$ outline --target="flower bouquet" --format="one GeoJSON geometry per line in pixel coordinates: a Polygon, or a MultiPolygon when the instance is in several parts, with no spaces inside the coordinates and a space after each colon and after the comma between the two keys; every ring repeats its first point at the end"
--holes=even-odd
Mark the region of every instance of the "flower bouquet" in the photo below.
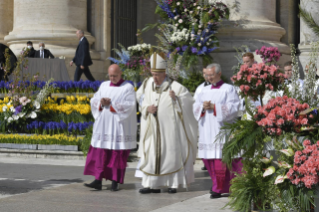
{"type": "Polygon", "coordinates": [[[264,63],[269,64],[267,65],[275,64],[277,63],[281,56],[281,53],[279,51],[277,47],[270,47],[262,46],[261,49],[255,51],[257,55],[260,55],[264,63]]]}
{"type": "MultiPolygon", "coordinates": [[[[258,100],[258,96],[261,100],[266,90],[277,91],[283,89],[283,83],[286,78],[283,72],[280,71],[277,66],[273,65],[269,66],[263,63],[255,64],[250,68],[246,65],[242,65],[239,72],[231,77],[232,82],[233,81],[234,85],[240,88],[240,95],[243,97],[251,97],[254,101],[258,100]]],[[[261,103],[263,106],[262,100],[261,103]]]]}
{"type": "Polygon", "coordinates": [[[119,44],[121,48],[121,50],[115,49],[114,50],[120,59],[112,58],[113,57],[107,58],[110,60],[115,63],[119,65],[119,66],[123,72],[124,77],[126,80],[130,80],[134,82],[134,87],[137,87],[137,83],[140,81],[140,77],[143,76],[148,76],[150,75],[149,62],[150,53],[151,49],[151,45],[147,44],[143,43],[145,44],[138,44],[134,46],[130,46],[126,51],[125,47],[119,44]]]}
{"type": "Polygon", "coordinates": [[[265,133],[269,135],[282,135],[283,131],[288,132],[301,132],[301,126],[308,126],[308,118],[313,118],[313,115],[311,113],[309,116],[305,115],[300,115],[300,111],[301,112],[309,108],[309,105],[306,103],[302,104],[298,101],[292,98],[288,98],[287,96],[277,97],[269,101],[266,105],[258,107],[258,110],[254,118],[255,118],[258,125],[262,127],[265,133]]]}
{"type": "Polygon", "coordinates": [[[229,15],[229,8],[224,4],[220,2],[205,1],[189,0],[191,1],[171,0],[156,0],[157,4],[156,13],[159,14],[164,21],[165,22],[158,27],[161,33],[156,35],[159,39],[160,43],[160,49],[164,52],[174,55],[174,61],[176,62],[180,56],[184,56],[182,63],[184,67],[189,68],[198,62],[198,58],[202,58],[204,64],[208,65],[212,60],[210,53],[218,48],[218,40],[216,36],[217,30],[222,19],[228,19],[229,15]]]}

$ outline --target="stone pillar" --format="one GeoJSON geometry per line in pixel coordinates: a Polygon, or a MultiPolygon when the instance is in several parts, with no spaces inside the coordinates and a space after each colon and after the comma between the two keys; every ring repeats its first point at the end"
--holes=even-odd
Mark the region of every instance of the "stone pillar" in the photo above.
{"type": "MultiPolygon", "coordinates": [[[[213,54],[214,60],[222,65],[223,73],[225,76],[229,77],[233,74],[232,67],[238,64],[237,59],[233,56],[237,54],[234,47],[239,47],[243,45],[246,45],[250,47],[251,51],[258,49],[263,46],[271,46],[278,47],[279,51],[284,55],[278,64],[284,63],[290,53],[289,47],[285,44],[280,42],[280,40],[285,33],[285,30],[280,25],[276,23],[276,0],[239,0],[222,0],[231,9],[230,14],[230,19],[222,22],[222,26],[218,31],[218,37],[220,41],[220,47],[219,52],[214,52],[213,54]]],[[[262,60],[258,57],[254,58],[259,62],[262,60]]]]}
{"type": "Polygon", "coordinates": [[[0,0],[0,43],[7,43],[4,41],[4,37],[9,34],[13,27],[13,1],[11,0],[0,0]]]}
{"type": "MultiPolygon", "coordinates": [[[[309,61],[310,57],[311,47],[310,43],[313,42],[319,41],[319,37],[306,25],[302,18],[300,18],[300,40],[299,49],[301,54],[300,55],[299,59],[303,70],[309,61]]],[[[305,9],[306,11],[311,13],[316,23],[319,23],[319,2],[315,0],[301,0],[301,4],[300,2],[301,7],[305,9]]]]}
{"type": "MultiPolygon", "coordinates": [[[[87,0],[30,0],[14,0],[14,20],[13,31],[8,34],[5,38],[5,41],[9,44],[11,49],[16,53],[20,51],[24,47],[26,47],[26,41],[31,40],[34,44],[35,49],[38,49],[38,42],[42,41],[46,44],[46,48],[50,50],[56,56],[73,57],[79,41],[76,38],[75,34],[78,29],[81,29],[85,31],[85,35],[91,45],[96,39],[87,32],[87,0]]],[[[91,55],[92,59],[99,59],[100,57],[99,53],[92,52],[91,55]]]]}

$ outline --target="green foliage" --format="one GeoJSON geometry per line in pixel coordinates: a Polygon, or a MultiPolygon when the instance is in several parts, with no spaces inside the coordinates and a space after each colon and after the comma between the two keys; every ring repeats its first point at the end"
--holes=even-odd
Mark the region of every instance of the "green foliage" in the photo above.
{"type": "Polygon", "coordinates": [[[91,140],[93,132],[93,127],[89,127],[91,128],[87,128],[85,132],[85,136],[81,141],[80,145],[80,149],[83,153],[85,157],[86,156],[88,152],[89,148],[91,144],[91,140]]]}
{"type": "Polygon", "coordinates": [[[319,36],[319,26],[315,21],[312,16],[310,12],[308,12],[299,5],[299,15],[309,28],[312,29],[313,32],[318,36],[319,36]]]}
{"type": "Polygon", "coordinates": [[[178,81],[182,84],[191,92],[195,92],[196,88],[202,83],[206,80],[204,78],[202,74],[203,73],[196,72],[192,72],[186,77],[188,78],[182,79],[180,78],[178,81]]]}
{"type": "Polygon", "coordinates": [[[225,123],[217,137],[216,141],[223,139],[226,135],[226,142],[224,145],[222,153],[222,160],[228,167],[232,167],[232,160],[237,157],[240,153],[244,152],[242,157],[246,158],[253,158],[255,154],[256,150],[263,150],[263,140],[265,136],[262,131],[262,128],[257,125],[254,121],[248,121],[239,120],[234,123],[225,123]]]}

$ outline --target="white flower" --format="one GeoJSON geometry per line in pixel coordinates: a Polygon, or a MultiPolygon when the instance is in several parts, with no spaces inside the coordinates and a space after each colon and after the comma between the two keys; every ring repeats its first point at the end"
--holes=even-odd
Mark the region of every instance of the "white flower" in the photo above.
{"type": "Polygon", "coordinates": [[[278,175],[276,179],[274,184],[278,184],[284,182],[284,180],[288,178],[287,175],[283,176],[284,175],[278,175]]]}
{"type": "Polygon", "coordinates": [[[205,44],[208,46],[211,44],[208,42],[205,44]]]}
{"type": "Polygon", "coordinates": [[[40,109],[40,103],[38,101],[34,101],[33,105],[37,110],[40,109]]]}
{"type": "Polygon", "coordinates": [[[205,39],[201,37],[200,40],[204,40],[205,39]]]}
{"type": "Polygon", "coordinates": [[[199,43],[198,42],[198,46],[201,46],[203,44],[199,43]]]}
{"type": "Polygon", "coordinates": [[[9,124],[12,120],[13,122],[13,118],[11,117],[9,117],[7,121],[8,121],[9,124]]]}
{"type": "Polygon", "coordinates": [[[4,117],[4,120],[7,120],[7,117],[4,117]]]}
{"type": "Polygon", "coordinates": [[[30,117],[33,119],[34,119],[38,116],[37,115],[34,111],[30,113],[30,117]]]}
{"type": "Polygon", "coordinates": [[[191,37],[195,37],[195,34],[191,34],[191,37]]]}
{"type": "Polygon", "coordinates": [[[21,97],[19,100],[20,103],[24,106],[30,102],[32,101],[26,97],[21,97]]]}
{"type": "Polygon", "coordinates": [[[26,113],[22,113],[22,112],[18,114],[20,118],[23,118],[24,117],[26,113]]]}
{"type": "Polygon", "coordinates": [[[201,28],[203,26],[200,25],[197,27],[201,28]]]}
{"type": "Polygon", "coordinates": [[[192,23],[192,25],[195,25],[195,23],[192,23]]]}
{"type": "Polygon", "coordinates": [[[175,16],[174,19],[177,20],[178,18],[178,16],[175,16]]]}
{"type": "Polygon", "coordinates": [[[194,13],[192,12],[194,11],[190,11],[190,14],[194,13]]]}
{"type": "Polygon", "coordinates": [[[3,110],[4,113],[7,109],[7,106],[3,106],[2,110],[3,110]]]}
{"type": "Polygon", "coordinates": [[[180,2],[177,2],[178,7],[180,4],[180,2]]]}
{"type": "Polygon", "coordinates": [[[198,4],[196,3],[192,4],[195,6],[198,4]]]}
{"type": "Polygon", "coordinates": [[[183,20],[181,19],[180,18],[178,22],[180,23],[183,23],[183,20]]]}
{"type": "Polygon", "coordinates": [[[209,41],[212,41],[212,39],[209,39],[209,41]]]}
{"type": "Polygon", "coordinates": [[[209,32],[208,28],[207,30],[206,28],[206,32],[209,32]]]}
{"type": "Polygon", "coordinates": [[[18,115],[14,115],[11,117],[15,120],[18,120],[19,118],[19,116],[18,115]]]}
{"type": "Polygon", "coordinates": [[[194,40],[194,37],[192,37],[191,40],[194,40]]]}
{"type": "Polygon", "coordinates": [[[186,7],[184,11],[187,12],[188,10],[187,11],[186,7]]]}
{"type": "Polygon", "coordinates": [[[271,166],[267,168],[263,175],[263,177],[265,177],[271,175],[275,172],[275,167],[273,166],[271,166]]]}
{"type": "Polygon", "coordinates": [[[15,108],[13,107],[11,107],[10,110],[12,113],[15,113],[15,108]]]}
{"type": "Polygon", "coordinates": [[[202,8],[200,7],[199,5],[197,8],[198,10],[202,8]]]}
{"type": "Polygon", "coordinates": [[[179,24],[175,24],[176,28],[178,25],[179,24]]]}

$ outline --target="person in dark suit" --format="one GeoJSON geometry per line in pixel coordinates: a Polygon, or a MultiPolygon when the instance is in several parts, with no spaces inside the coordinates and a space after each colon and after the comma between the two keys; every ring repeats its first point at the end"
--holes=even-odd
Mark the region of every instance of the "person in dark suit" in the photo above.
{"type": "Polygon", "coordinates": [[[33,47],[33,43],[30,41],[27,42],[27,47],[29,50],[27,57],[30,58],[34,58],[36,50],[35,52],[35,49],[33,47]]]}
{"type": "Polygon", "coordinates": [[[75,56],[71,62],[70,61],[70,66],[72,66],[74,62],[76,66],[76,69],[74,77],[74,81],[79,81],[81,77],[82,74],[84,73],[87,79],[91,81],[95,81],[95,80],[91,73],[89,69],[89,66],[93,64],[91,58],[89,50],[89,44],[88,40],[84,36],[84,31],[80,30],[79,30],[75,33],[77,37],[80,41],[76,50],[75,56]]]}
{"type": "Polygon", "coordinates": [[[42,41],[40,44],[39,42],[39,46],[40,50],[35,52],[34,58],[54,58],[54,56],[49,50],[45,49],[45,45],[42,41]]]}

